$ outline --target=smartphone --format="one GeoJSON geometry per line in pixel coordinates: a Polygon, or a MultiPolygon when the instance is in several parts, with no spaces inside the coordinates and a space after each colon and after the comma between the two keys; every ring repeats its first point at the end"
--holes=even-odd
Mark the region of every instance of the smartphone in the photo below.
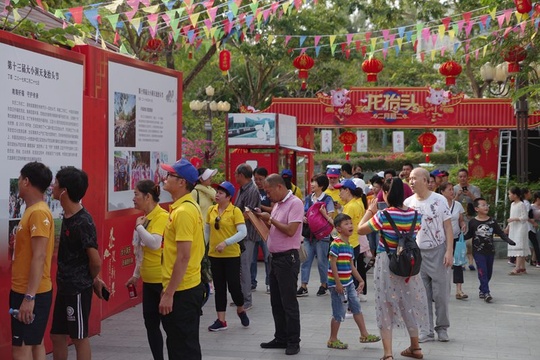
{"type": "Polygon", "coordinates": [[[244,206],[247,208],[251,211],[257,213],[261,212],[260,211],[260,209],[255,207],[249,206],[244,206]]]}
{"type": "Polygon", "coordinates": [[[108,289],[104,286],[102,288],[101,294],[104,300],[107,301],[108,301],[110,297],[110,293],[108,289]]]}
{"type": "Polygon", "coordinates": [[[462,191],[465,192],[468,190],[466,186],[464,187],[462,187],[462,191]]]}

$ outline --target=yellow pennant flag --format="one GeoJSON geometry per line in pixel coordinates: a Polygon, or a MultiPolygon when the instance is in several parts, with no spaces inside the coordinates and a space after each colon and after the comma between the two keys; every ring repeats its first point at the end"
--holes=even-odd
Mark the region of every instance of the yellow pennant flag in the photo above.
{"type": "Polygon", "coordinates": [[[146,7],[142,8],[142,12],[143,11],[150,14],[154,14],[158,11],[159,7],[159,5],[153,5],[155,6],[146,7]]]}
{"type": "Polygon", "coordinates": [[[379,38],[372,38],[370,39],[371,45],[371,51],[374,52],[376,46],[377,40],[379,38]]]}
{"type": "Polygon", "coordinates": [[[403,41],[403,38],[397,38],[396,41],[399,49],[401,50],[403,41]]]}
{"type": "Polygon", "coordinates": [[[210,36],[210,32],[206,26],[203,26],[202,28],[205,34],[205,37],[208,39],[210,36]]]}
{"type": "Polygon", "coordinates": [[[213,38],[215,37],[215,32],[216,34],[217,27],[212,27],[210,31],[210,35],[212,39],[213,38]]]}
{"type": "Polygon", "coordinates": [[[104,6],[104,7],[112,13],[116,13],[117,8],[122,4],[124,0],[116,0],[111,3],[111,4],[104,6]]]}
{"type": "Polygon", "coordinates": [[[73,37],[75,45],[86,45],[84,41],[81,37],[74,35],[73,37]]]}
{"type": "Polygon", "coordinates": [[[483,55],[481,56],[485,57],[487,52],[488,47],[486,44],[483,48],[483,55]]]}
{"type": "Polygon", "coordinates": [[[431,50],[431,60],[434,61],[436,55],[436,51],[435,50],[431,50]]]}
{"type": "Polygon", "coordinates": [[[455,30],[451,29],[452,30],[448,30],[448,34],[450,38],[451,41],[453,41],[455,37],[455,30]]]}
{"type": "Polygon", "coordinates": [[[189,16],[190,21],[193,26],[196,27],[200,13],[193,13],[193,14],[189,16]]]}
{"type": "Polygon", "coordinates": [[[267,44],[270,45],[272,44],[275,38],[275,35],[269,35],[268,38],[267,44]]]}
{"type": "Polygon", "coordinates": [[[438,30],[439,34],[439,38],[442,40],[444,38],[445,34],[445,25],[439,25],[438,30]]]}
{"type": "Polygon", "coordinates": [[[519,24],[520,23],[522,22],[523,14],[522,14],[517,11],[514,12],[514,13],[519,24]]]}
{"type": "Polygon", "coordinates": [[[287,13],[288,8],[290,4],[291,3],[285,2],[282,5],[282,6],[284,13],[287,13]]]}
{"type": "Polygon", "coordinates": [[[497,7],[495,7],[489,11],[489,15],[491,16],[492,20],[495,20],[496,18],[497,7]]]}
{"type": "Polygon", "coordinates": [[[14,21],[17,22],[21,19],[21,17],[16,8],[12,8],[12,12],[14,21]]]}
{"type": "Polygon", "coordinates": [[[333,45],[336,38],[336,35],[330,35],[329,38],[330,46],[332,46],[333,45]]]}
{"type": "Polygon", "coordinates": [[[105,50],[107,47],[105,42],[103,38],[101,38],[101,48],[105,50]]]}
{"type": "Polygon", "coordinates": [[[256,17],[258,22],[260,23],[263,15],[263,13],[264,12],[260,11],[258,12],[256,17]]]}

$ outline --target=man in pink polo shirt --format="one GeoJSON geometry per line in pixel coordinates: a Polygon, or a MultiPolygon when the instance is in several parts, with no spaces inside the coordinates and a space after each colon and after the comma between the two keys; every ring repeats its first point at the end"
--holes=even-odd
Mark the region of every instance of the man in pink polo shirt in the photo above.
{"type": "Polygon", "coordinates": [[[300,350],[300,315],[298,302],[296,296],[296,288],[300,266],[299,253],[302,237],[301,232],[304,213],[302,201],[288,190],[284,181],[280,175],[272,174],[265,179],[265,190],[271,202],[275,204],[270,215],[266,212],[256,214],[267,223],[270,229],[267,243],[270,254],[271,252],[269,281],[272,312],[274,318],[275,328],[274,339],[269,342],[259,344],[263,348],[275,348],[286,349],[285,354],[290,355],[297,354],[300,350]]]}

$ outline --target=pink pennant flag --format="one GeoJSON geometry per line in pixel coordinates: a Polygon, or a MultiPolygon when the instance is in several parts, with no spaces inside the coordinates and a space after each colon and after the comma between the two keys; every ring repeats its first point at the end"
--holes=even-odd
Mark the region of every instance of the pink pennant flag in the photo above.
{"type": "Polygon", "coordinates": [[[390,30],[386,29],[384,29],[383,31],[382,29],[382,34],[385,41],[388,41],[388,37],[389,37],[390,30]]]}
{"type": "Polygon", "coordinates": [[[258,32],[255,36],[255,42],[258,42],[256,43],[260,42],[261,36],[260,32],[259,34],[258,32]]]}
{"type": "Polygon", "coordinates": [[[170,27],[170,18],[168,14],[164,13],[160,15],[162,16],[161,17],[168,27],[169,25],[170,27]]]}
{"type": "Polygon", "coordinates": [[[314,46],[316,47],[318,44],[321,38],[321,36],[320,35],[316,35],[315,37],[314,35],[314,46]]]}
{"type": "Polygon", "coordinates": [[[470,59],[470,54],[466,54],[465,59],[466,64],[468,64],[470,59]]]}
{"type": "Polygon", "coordinates": [[[294,0],[294,4],[296,8],[297,11],[300,11],[301,8],[303,3],[303,0],[294,0]]]}
{"type": "Polygon", "coordinates": [[[302,48],[300,52],[300,55],[304,54],[306,52],[307,48],[302,48]]]}
{"type": "Polygon", "coordinates": [[[430,30],[429,28],[423,28],[421,34],[422,32],[422,37],[425,42],[427,42],[429,41],[431,37],[430,30]]]}
{"type": "Polygon", "coordinates": [[[475,59],[478,60],[479,56],[479,50],[481,49],[477,49],[475,52],[475,59]]]}
{"type": "Polygon", "coordinates": [[[187,36],[188,32],[191,30],[192,26],[191,25],[187,25],[182,27],[182,31],[185,36],[187,36]]]}
{"type": "Polygon", "coordinates": [[[138,10],[136,9],[131,9],[133,10],[124,13],[125,16],[127,17],[128,21],[131,21],[138,10]]]}
{"type": "Polygon", "coordinates": [[[386,60],[387,55],[388,51],[388,48],[383,48],[382,51],[383,55],[383,59],[386,60]]]}
{"type": "Polygon", "coordinates": [[[207,12],[212,22],[214,22],[216,17],[218,8],[216,7],[212,7],[208,9],[207,12]]]}
{"type": "Polygon", "coordinates": [[[241,6],[242,2],[242,0],[235,0],[235,4],[239,7],[241,6]]]}
{"type": "Polygon", "coordinates": [[[474,24],[475,23],[471,21],[470,20],[467,24],[465,32],[466,33],[466,37],[469,37],[470,34],[474,24]]]}
{"type": "Polygon", "coordinates": [[[82,6],[78,7],[70,8],[69,10],[72,15],[73,20],[76,24],[80,24],[82,23],[83,15],[83,7],[82,6]]]}
{"type": "Polygon", "coordinates": [[[214,1],[215,0],[207,0],[209,1],[205,1],[203,4],[207,10],[208,10],[213,7],[214,1]]]}
{"type": "Polygon", "coordinates": [[[238,15],[237,22],[239,24],[242,26],[244,26],[246,22],[246,13],[242,13],[238,15]]]}
{"type": "Polygon", "coordinates": [[[274,1],[271,5],[272,14],[273,13],[275,14],[278,9],[280,4],[278,3],[280,2],[274,1]]]}
{"type": "Polygon", "coordinates": [[[465,23],[465,21],[464,20],[460,20],[457,22],[458,26],[458,33],[462,33],[461,32],[465,23]]]}
{"type": "Polygon", "coordinates": [[[469,39],[465,41],[465,52],[468,52],[469,51],[471,39],[469,39]]]}
{"type": "Polygon", "coordinates": [[[447,18],[442,19],[442,22],[445,27],[445,31],[447,31],[450,23],[451,23],[451,18],[449,17],[445,17],[447,18]]]}
{"type": "Polygon", "coordinates": [[[390,46],[393,46],[396,36],[396,34],[392,34],[389,36],[390,46]]]}
{"type": "Polygon", "coordinates": [[[147,16],[147,20],[149,25],[148,27],[150,34],[150,35],[154,39],[157,32],[157,24],[159,15],[157,14],[148,14],[147,16]]]}
{"type": "Polygon", "coordinates": [[[263,17],[264,21],[267,21],[271,14],[271,10],[269,9],[265,9],[263,12],[263,17]]]}
{"type": "Polygon", "coordinates": [[[118,31],[115,32],[114,41],[114,45],[118,45],[119,41],[120,41],[120,37],[118,33],[118,31]]]}
{"type": "Polygon", "coordinates": [[[172,32],[169,32],[168,35],[168,45],[171,45],[173,42],[173,36],[172,32]]]}
{"type": "Polygon", "coordinates": [[[291,35],[287,35],[285,38],[285,45],[286,47],[291,38],[291,35]]]}
{"type": "Polygon", "coordinates": [[[507,23],[510,23],[513,12],[513,9],[508,9],[504,11],[504,13],[505,19],[507,23]]]}
{"type": "MultiPolygon", "coordinates": [[[[38,0],[36,1],[38,5],[41,9],[45,10],[44,8],[41,0],[38,0]]],[[[9,2],[8,4],[5,5],[8,6],[9,6],[9,2]]]]}
{"type": "Polygon", "coordinates": [[[208,29],[206,30],[210,30],[212,26],[213,23],[211,19],[208,18],[203,21],[205,26],[208,29]]]}
{"type": "Polygon", "coordinates": [[[521,34],[524,35],[527,23],[528,22],[524,21],[520,23],[521,30],[521,34]]]}
{"type": "Polygon", "coordinates": [[[438,37],[438,35],[436,34],[431,34],[431,39],[433,47],[435,47],[438,37]]]}
{"type": "Polygon", "coordinates": [[[506,38],[508,34],[512,31],[512,27],[507,27],[504,32],[503,34],[503,38],[504,37],[506,38]]]}
{"type": "Polygon", "coordinates": [[[467,12],[463,14],[463,18],[465,22],[469,22],[471,18],[471,12],[467,12]]]}
{"type": "Polygon", "coordinates": [[[354,34],[348,34],[347,33],[346,38],[347,45],[350,45],[351,42],[354,34]]]}
{"type": "Polygon", "coordinates": [[[446,50],[446,48],[444,45],[441,49],[441,57],[445,57],[444,56],[446,50]]]}
{"type": "Polygon", "coordinates": [[[62,28],[65,29],[70,25],[64,20],[63,19],[63,24],[62,28]]]}
{"type": "Polygon", "coordinates": [[[503,13],[502,15],[498,15],[497,18],[499,27],[502,28],[502,27],[504,23],[505,17],[503,13]]]}
{"type": "Polygon", "coordinates": [[[133,9],[138,9],[138,8],[140,1],[141,0],[128,0],[126,1],[129,6],[133,9]]]}
{"type": "Polygon", "coordinates": [[[356,40],[358,41],[355,41],[355,48],[358,53],[360,50],[361,45],[361,41],[360,40],[356,40]]]}

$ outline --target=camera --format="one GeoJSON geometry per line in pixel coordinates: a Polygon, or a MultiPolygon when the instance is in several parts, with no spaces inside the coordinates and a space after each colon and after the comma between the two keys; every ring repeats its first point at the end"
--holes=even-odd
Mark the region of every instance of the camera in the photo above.
{"type": "Polygon", "coordinates": [[[464,192],[468,191],[467,187],[465,186],[466,187],[462,187],[462,191],[464,192]]]}

